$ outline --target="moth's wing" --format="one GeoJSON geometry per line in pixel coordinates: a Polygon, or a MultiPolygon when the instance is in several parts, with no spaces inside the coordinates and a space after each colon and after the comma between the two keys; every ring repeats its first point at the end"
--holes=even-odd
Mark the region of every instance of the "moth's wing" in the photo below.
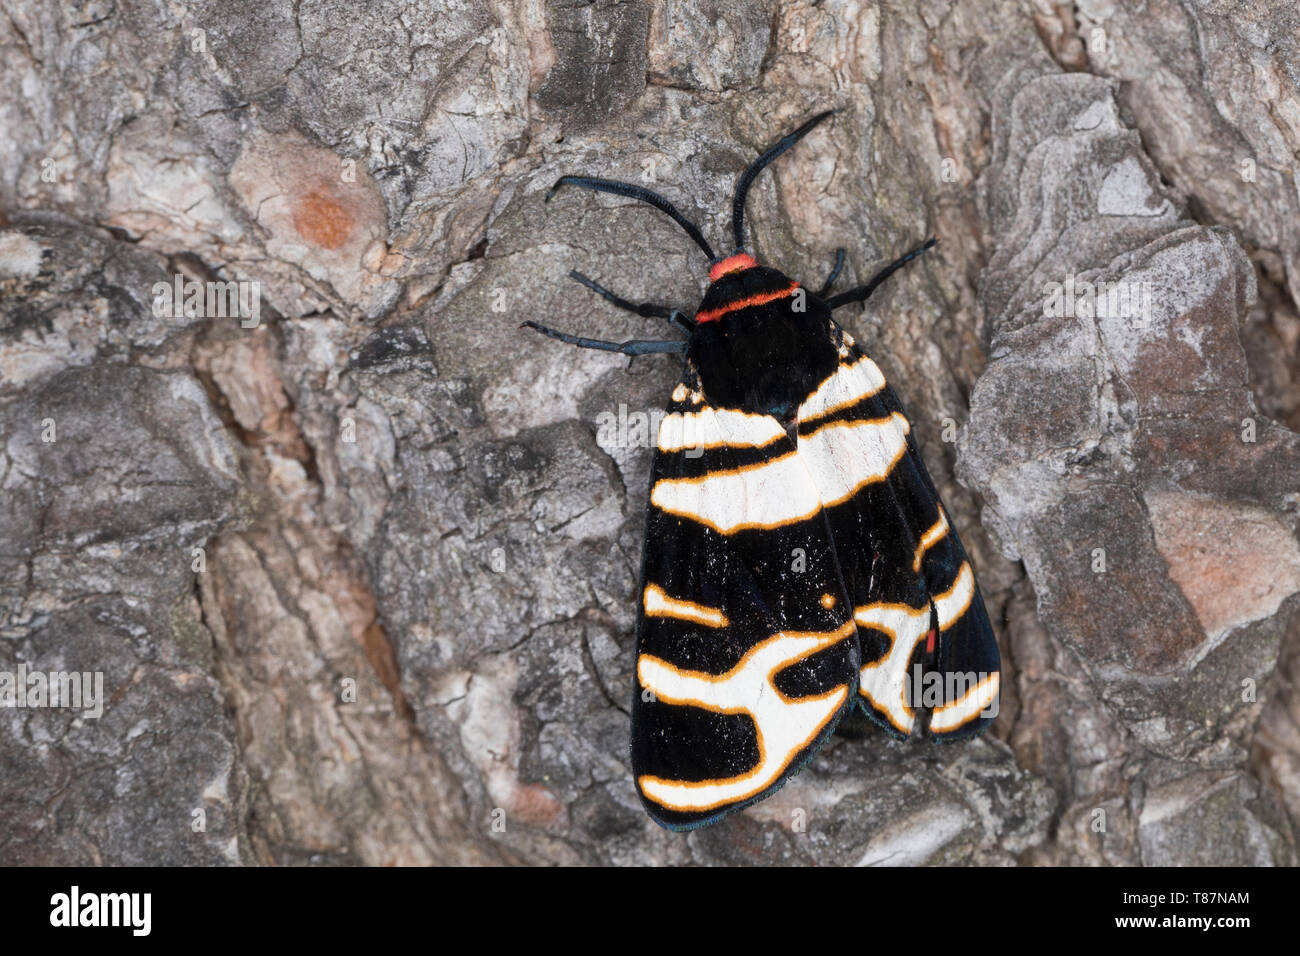
{"type": "Polygon", "coordinates": [[[859,702],[865,712],[896,735],[910,736],[924,724],[935,739],[956,739],[982,732],[996,715],[999,686],[999,653],[970,562],[921,458],[901,406],[876,365],[836,325],[831,327],[840,347],[840,366],[799,408],[799,446],[818,469],[833,476],[847,471],[829,492],[827,516],[843,572],[854,603],[862,659],[859,680],[859,702]]]}
{"type": "Polygon", "coordinates": [[[783,784],[817,750],[855,701],[859,657],[851,601],[838,567],[824,512],[789,436],[775,418],[710,407],[697,390],[690,366],[660,427],[651,485],[637,635],[636,693],[632,713],[632,763],[637,789],[651,817],[668,829],[691,829],[761,799],[783,784]]]}

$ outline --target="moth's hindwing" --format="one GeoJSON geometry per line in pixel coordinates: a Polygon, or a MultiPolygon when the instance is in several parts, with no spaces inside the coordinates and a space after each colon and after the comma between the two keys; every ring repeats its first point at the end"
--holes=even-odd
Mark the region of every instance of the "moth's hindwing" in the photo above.
{"type": "Polygon", "coordinates": [[[862,658],[859,679],[859,702],[866,714],[898,736],[916,733],[923,713],[929,734],[940,741],[970,736],[984,730],[995,716],[999,692],[999,654],[971,564],[924,465],[899,402],[876,365],[837,328],[832,333],[840,338],[841,365],[801,410],[799,431],[801,447],[830,426],[853,429],[879,423],[878,439],[866,442],[867,468],[880,478],[861,485],[850,498],[827,512],[842,570],[852,596],[862,658]]]}
{"type": "Polygon", "coordinates": [[[807,761],[854,703],[860,661],[852,610],[821,503],[790,437],[775,418],[708,406],[689,367],[661,425],[653,470],[637,634],[636,689],[632,715],[632,764],[638,791],[651,817],[671,830],[696,827],[771,794],[807,761]]]}

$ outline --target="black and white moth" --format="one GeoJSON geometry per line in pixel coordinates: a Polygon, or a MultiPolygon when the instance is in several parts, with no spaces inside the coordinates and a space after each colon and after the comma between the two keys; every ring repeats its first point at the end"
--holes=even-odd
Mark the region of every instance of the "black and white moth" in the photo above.
{"type": "Polygon", "coordinates": [[[553,186],[571,185],[645,201],[672,217],[710,258],[710,285],[693,317],[667,305],[630,303],[577,272],[572,277],[620,308],[669,320],[686,331],[687,340],[609,342],[576,337],[530,322],[524,325],[572,345],[627,354],[679,353],[686,363],[658,433],[647,516],[637,633],[631,752],[636,787],[650,817],[670,830],[697,828],[770,795],[806,763],[855,704],[894,736],[953,740],[977,734],[992,721],[999,692],[999,654],[970,562],[921,459],[899,402],[877,366],[830,316],[834,309],[865,300],[893,272],[935,244],[933,238],[881,269],[865,286],[829,295],[844,261],[842,249],[825,284],[815,294],[775,269],[761,266],[744,250],[743,217],[747,191],[758,173],[830,115],[818,115],[768,149],[740,176],[733,200],[734,254],[718,258],[697,228],[661,196],[637,185],[566,175],[553,186]]]}

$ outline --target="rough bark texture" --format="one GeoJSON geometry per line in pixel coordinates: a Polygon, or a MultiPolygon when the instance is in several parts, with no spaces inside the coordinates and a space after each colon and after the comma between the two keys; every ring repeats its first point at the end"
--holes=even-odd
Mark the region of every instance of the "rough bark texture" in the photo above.
{"type": "Polygon", "coordinates": [[[1137,12],[1109,0],[592,2],[473,0],[352,4],[287,0],[56,4],[11,0],[0,21],[0,669],[102,671],[108,700],[99,720],[56,709],[0,709],[0,863],[880,863],[1293,864],[1300,811],[1300,315],[1300,18],[1291,0],[1247,4],[1154,0],[1137,12]],[[627,760],[633,617],[650,451],[641,414],[661,406],[678,373],[673,361],[578,352],[518,331],[523,318],[615,340],[661,331],[600,301],[565,277],[577,267],[625,295],[692,308],[704,286],[703,259],[670,222],[644,207],[573,191],[542,201],[559,174],[579,172],[653,184],[721,239],[735,174],[776,135],[832,105],[841,112],[763,176],[749,202],[758,256],[815,285],[843,245],[851,282],[932,232],[942,244],[844,321],[896,383],[932,472],[974,558],[1007,665],[1002,712],[991,736],[964,746],[901,745],[862,728],[841,734],[775,798],[689,837],[658,831],[637,806],[627,760]],[[155,282],[257,280],[262,320],[154,315],[155,282]],[[1044,306],[1053,283],[1122,282],[1150,297],[1141,321],[1082,308],[1061,316],[1044,306]]]}

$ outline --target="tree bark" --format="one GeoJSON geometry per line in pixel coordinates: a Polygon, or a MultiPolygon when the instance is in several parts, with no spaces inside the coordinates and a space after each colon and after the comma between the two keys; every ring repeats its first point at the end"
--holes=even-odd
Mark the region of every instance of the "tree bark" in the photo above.
{"type": "Polygon", "coordinates": [[[102,672],[106,699],[98,719],[60,707],[0,709],[0,863],[266,864],[649,863],[1293,864],[1300,809],[1300,435],[1300,14],[1289,0],[1235,6],[1155,0],[1136,13],[1108,0],[932,2],[373,2],[361,18],[346,3],[266,0],[252,16],[226,1],[62,5],[12,0],[0,31],[0,670],[102,672]],[[775,797],[690,837],[658,830],[639,808],[627,758],[634,615],[654,415],[678,379],[674,360],[576,351],[518,328],[524,319],[603,339],[670,337],[668,324],[618,311],[566,277],[575,268],[630,299],[694,309],[707,282],[705,260],[668,218],[622,199],[548,188],[569,172],[633,181],[665,193],[725,250],[732,185],[744,166],[776,138],[828,107],[839,112],[760,177],[748,202],[752,252],[816,288],[843,246],[848,286],[933,233],[941,244],[843,319],[899,391],[929,467],[976,565],[1005,661],[1002,710],[991,736],[958,747],[902,746],[873,731],[840,734],[775,797]],[[244,313],[188,310],[167,290],[242,282],[244,313]],[[1086,286],[1132,296],[1118,312],[1087,301],[1086,286]]]}

